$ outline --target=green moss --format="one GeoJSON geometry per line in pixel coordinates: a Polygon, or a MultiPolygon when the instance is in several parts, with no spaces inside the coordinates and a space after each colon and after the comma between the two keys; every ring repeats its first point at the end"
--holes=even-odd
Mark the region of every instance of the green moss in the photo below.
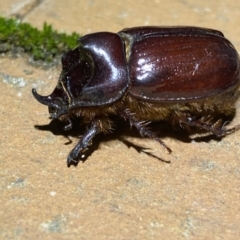
{"type": "Polygon", "coordinates": [[[64,33],[59,33],[46,23],[44,23],[42,32],[41,31],[27,23],[21,23],[17,20],[13,19],[6,19],[0,16],[0,52],[5,52],[16,49],[20,48],[25,52],[30,54],[33,58],[35,60],[51,61],[57,56],[77,46],[77,41],[80,36],[76,33],[72,33],[70,36],[64,33]]]}

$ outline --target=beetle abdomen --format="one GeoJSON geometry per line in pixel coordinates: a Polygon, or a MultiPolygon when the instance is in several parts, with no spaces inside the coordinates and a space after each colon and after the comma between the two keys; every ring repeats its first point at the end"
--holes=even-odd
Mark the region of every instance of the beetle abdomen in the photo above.
{"type": "Polygon", "coordinates": [[[125,39],[128,35],[130,39],[131,50],[128,57],[129,71],[131,81],[131,85],[129,92],[132,96],[149,102],[188,101],[209,97],[226,92],[236,87],[240,84],[240,74],[239,57],[237,52],[230,42],[220,34],[204,29],[193,31],[195,29],[182,28],[182,29],[166,32],[159,30],[159,32],[148,33],[137,39],[126,31],[125,39]]]}

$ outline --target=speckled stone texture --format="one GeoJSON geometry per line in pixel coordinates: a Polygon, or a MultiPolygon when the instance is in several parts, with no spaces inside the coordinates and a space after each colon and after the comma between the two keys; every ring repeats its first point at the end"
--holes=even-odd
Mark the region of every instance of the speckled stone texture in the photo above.
{"type": "MultiPolygon", "coordinates": [[[[226,137],[220,141],[213,138],[191,140],[192,136],[165,130],[162,139],[174,152],[170,155],[156,142],[140,138],[134,130],[129,130],[128,126],[121,126],[112,136],[101,136],[95,139],[95,150],[85,162],[68,168],[66,164],[66,157],[78,140],[78,134],[70,134],[69,139],[63,133],[61,124],[50,123],[47,107],[38,103],[31,94],[32,87],[36,87],[39,93],[45,95],[50,94],[57,82],[61,69],[60,65],[52,68],[36,67],[29,64],[27,57],[12,58],[0,56],[0,94],[1,98],[0,109],[1,132],[0,149],[0,239],[160,239],[239,239],[240,232],[240,131],[226,137]]],[[[225,36],[240,50],[240,29],[239,25],[240,15],[240,1],[233,0],[171,1],[164,0],[146,1],[112,1],[108,0],[88,1],[71,0],[67,1],[49,0],[37,1],[9,0],[0,2],[0,16],[20,16],[22,20],[40,28],[45,21],[53,25],[56,29],[70,33],[74,31],[84,34],[97,31],[118,31],[126,27],[145,25],[193,25],[218,29],[224,32],[225,36]]],[[[239,112],[230,126],[240,123],[240,103],[237,107],[239,112]]]]}

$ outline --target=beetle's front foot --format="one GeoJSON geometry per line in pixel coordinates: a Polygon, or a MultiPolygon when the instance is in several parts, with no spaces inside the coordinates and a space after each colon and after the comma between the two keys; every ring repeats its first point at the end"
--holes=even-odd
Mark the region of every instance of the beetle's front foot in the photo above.
{"type": "Polygon", "coordinates": [[[81,148],[80,151],[76,150],[76,146],[69,154],[67,158],[67,163],[68,165],[72,163],[72,162],[77,163],[78,162],[77,158],[80,152],[81,152],[81,148]]]}
{"type": "Polygon", "coordinates": [[[68,165],[72,163],[71,162],[77,163],[78,161],[77,159],[80,153],[83,153],[91,143],[96,134],[98,134],[101,130],[99,120],[95,119],[91,122],[90,128],[85,132],[85,133],[78,143],[70,153],[67,158],[67,163],[68,165]]]}

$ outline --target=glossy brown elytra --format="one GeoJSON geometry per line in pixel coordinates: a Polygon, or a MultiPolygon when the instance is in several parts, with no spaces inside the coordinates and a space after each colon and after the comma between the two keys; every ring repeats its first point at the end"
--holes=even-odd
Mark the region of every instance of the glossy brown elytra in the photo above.
{"type": "Polygon", "coordinates": [[[51,118],[67,122],[66,131],[72,127],[71,117],[76,116],[87,126],[87,130],[79,142],[70,153],[67,162],[76,161],[79,154],[84,152],[95,135],[101,132],[107,133],[113,127],[109,116],[116,115],[123,118],[138,129],[141,135],[157,140],[170,152],[171,151],[160,138],[147,127],[149,122],[162,120],[183,128],[195,127],[212,133],[218,137],[222,137],[238,129],[239,125],[234,128],[226,129],[224,119],[235,115],[235,103],[239,97],[240,73],[240,60],[237,51],[220,31],[195,27],[136,27],[123,30],[117,33],[102,32],[85,35],[79,41],[79,46],[63,55],[62,60],[62,71],[57,86],[49,96],[40,96],[34,88],[32,91],[34,96],[39,102],[48,106],[51,118]]]}

